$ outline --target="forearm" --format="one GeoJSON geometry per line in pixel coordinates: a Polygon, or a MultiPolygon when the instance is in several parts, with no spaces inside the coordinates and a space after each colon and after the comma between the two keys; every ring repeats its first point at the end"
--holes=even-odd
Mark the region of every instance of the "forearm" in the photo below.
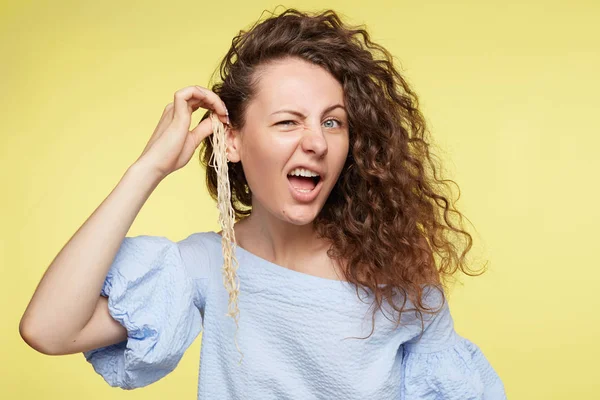
{"type": "Polygon", "coordinates": [[[43,341],[43,346],[47,348],[62,346],[64,342],[73,338],[85,327],[95,310],[103,283],[114,258],[129,229],[142,207],[161,180],[159,176],[140,164],[135,164],[128,169],[114,189],[71,238],[57,255],[45,272],[21,320],[20,329],[21,335],[39,343],[43,341]]]}

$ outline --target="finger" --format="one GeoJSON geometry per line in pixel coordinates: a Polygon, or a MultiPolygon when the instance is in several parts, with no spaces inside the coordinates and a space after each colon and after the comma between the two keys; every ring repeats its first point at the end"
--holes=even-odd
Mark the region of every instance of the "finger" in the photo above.
{"type": "Polygon", "coordinates": [[[196,147],[208,136],[213,133],[212,122],[211,118],[207,118],[202,121],[191,131],[190,130],[190,135],[192,135],[194,139],[194,143],[196,147]]]}
{"type": "Polygon", "coordinates": [[[174,106],[173,103],[169,103],[165,108],[158,123],[147,144],[142,153],[145,153],[146,149],[150,147],[160,136],[164,131],[168,125],[172,122],[174,106]]]}
{"type": "Polygon", "coordinates": [[[194,95],[199,96],[198,89],[192,86],[188,86],[175,92],[174,97],[174,106],[173,123],[175,124],[176,130],[186,132],[188,131],[191,118],[191,111],[188,102],[194,95]]]}
{"type": "Polygon", "coordinates": [[[187,136],[180,154],[180,158],[179,162],[183,165],[187,163],[198,147],[202,141],[205,136],[201,136],[205,133],[200,130],[195,134],[194,131],[189,132],[187,136]]]}
{"type": "Polygon", "coordinates": [[[202,107],[215,112],[223,123],[228,123],[227,111],[224,103],[215,93],[208,89],[197,86],[190,86],[180,90],[175,93],[175,109],[174,120],[187,122],[189,127],[188,117],[192,111],[187,107],[198,104],[202,107]]]}
{"type": "Polygon", "coordinates": [[[159,135],[160,133],[164,131],[166,127],[170,124],[173,118],[174,108],[174,104],[172,103],[168,103],[165,108],[157,126],[154,131],[152,137],[159,135]]]}
{"type": "Polygon", "coordinates": [[[201,91],[205,93],[206,97],[205,98],[208,103],[209,107],[205,107],[215,112],[219,116],[223,123],[228,123],[228,118],[227,120],[228,112],[225,104],[217,94],[210,90],[197,85],[195,87],[201,91]]]}

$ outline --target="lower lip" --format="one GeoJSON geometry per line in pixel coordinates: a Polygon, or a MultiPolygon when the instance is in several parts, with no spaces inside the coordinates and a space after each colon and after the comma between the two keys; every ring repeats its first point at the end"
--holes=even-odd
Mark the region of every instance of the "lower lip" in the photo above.
{"type": "Polygon", "coordinates": [[[304,203],[312,202],[316,198],[320,192],[323,184],[323,179],[320,179],[318,183],[312,191],[308,192],[301,192],[297,190],[292,186],[290,181],[288,179],[288,185],[292,196],[296,201],[304,203]]]}

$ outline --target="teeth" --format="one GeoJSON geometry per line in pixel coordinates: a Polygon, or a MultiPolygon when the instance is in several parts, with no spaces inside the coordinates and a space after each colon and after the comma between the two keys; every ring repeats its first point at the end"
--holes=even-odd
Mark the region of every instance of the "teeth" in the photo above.
{"type": "Polygon", "coordinates": [[[309,170],[301,168],[296,168],[287,175],[289,175],[309,177],[315,177],[319,176],[319,174],[309,170]]]}

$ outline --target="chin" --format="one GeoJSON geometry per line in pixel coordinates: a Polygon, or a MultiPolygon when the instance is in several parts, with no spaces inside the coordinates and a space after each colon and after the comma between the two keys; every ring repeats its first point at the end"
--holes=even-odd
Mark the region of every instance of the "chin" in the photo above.
{"type": "Polygon", "coordinates": [[[298,226],[302,226],[313,223],[321,209],[321,206],[317,209],[313,209],[312,207],[308,207],[304,205],[305,206],[297,206],[298,209],[282,210],[282,215],[283,219],[290,223],[298,226]]]}

